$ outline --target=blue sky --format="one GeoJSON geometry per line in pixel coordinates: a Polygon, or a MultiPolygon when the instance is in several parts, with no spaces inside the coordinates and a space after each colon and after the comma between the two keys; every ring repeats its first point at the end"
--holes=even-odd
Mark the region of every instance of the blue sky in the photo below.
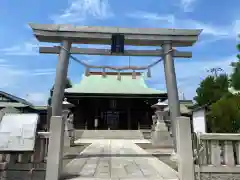
{"type": "MultiPolygon", "coordinates": [[[[31,30],[28,26],[29,22],[48,24],[53,23],[69,24],[91,26],[107,26],[157,28],[195,28],[203,30],[198,42],[192,47],[184,48],[184,50],[193,52],[193,57],[190,59],[175,59],[176,72],[178,81],[179,92],[184,92],[186,99],[191,99],[195,95],[195,91],[200,81],[208,74],[207,70],[216,67],[221,67],[225,72],[230,73],[231,69],[229,66],[230,62],[235,61],[236,52],[237,34],[240,33],[240,0],[234,0],[229,1],[219,0],[132,0],[77,0],[65,1],[67,0],[35,1],[28,0],[22,1],[18,1],[0,0],[0,20],[1,24],[0,33],[0,90],[8,92],[26,99],[37,105],[44,105],[49,94],[49,90],[54,81],[57,59],[57,55],[46,55],[38,53],[38,48],[40,44],[34,37],[31,30]]],[[[94,56],[78,55],[77,58],[87,61],[91,64],[114,65],[124,65],[128,64],[128,57],[120,57],[94,56]]],[[[152,69],[152,78],[146,79],[148,86],[159,89],[165,89],[165,82],[162,62],[152,69]]],[[[74,83],[79,83],[81,79],[84,68],[75,62],[71,61],[68,75],[74,83]]],[[[155,59],[150,57],[130,57],[132,65],[144,64],[147,65],[155,59]]]]}

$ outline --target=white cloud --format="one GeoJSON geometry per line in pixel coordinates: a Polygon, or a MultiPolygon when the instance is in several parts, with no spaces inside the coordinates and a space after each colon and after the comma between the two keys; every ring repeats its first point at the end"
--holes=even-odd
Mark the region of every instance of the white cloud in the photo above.
{"type": "Polygon", "coordinates": [[[127,14],[128,17],[133,18],[140,19],[144,21],[148,26],[155,27],[159,27],[161,24],[161,28],[170,28],[191,29],[203,29],[202,36],[207,36],[206,41],[204,38],[204,41],[209,42],[213,42],[219,40],[225,39],[226,38],[230,38],[235,39],[240,32],[240,20],[235,19],[237,20],[232,21],[229,25],[223,26],[221,26],[205,23],[191,19],[181,19],[177,18],[174,14],[165,14],[161,15],[156,13],[148,12],[144,12],[138,11],[136,12],[127,14]],[[211,38],[208,37],[210,36],[211,38]]]}
{"type": "Polygon", "coordinates": [[[0,71],[2,75],[0,77],[0,88],[13,87],[16,85],[16,84],[26,72],[24,70],[20,70],[11,68],[8,66],[0,66],[0,71]]]}
{"type": "Polygon", "coordinates": [[[92,18],[99,19],[103,19],[111,17],[113,14],[109,5],[108,0],[73,0],[69,5],[62,13],[52,16],[51,19],[57,24],[77,23],[81,23],[87,19],[92,18]]]}
{"type": "Polygon", "coordinates": [[[193,11],[194,7],[194,2],[195,4],[197,0],[180,0],[180,6],[183,10],[185,12],[189,12],[193,11]]]}
{"type": "MultiPolygon", "coordinates": [[[[105,19],[113,16],[108,0],[72,0],[68,7],[61,13],[59,14],[54,15],[50,18],[57,24],[66,24],[83,23],[84,21],[92,18],[97,19],[105,19]]],[[[50,44],[46,43],[40,43],[35,39],[31,39],[31,40],[24,42],[24,43],[1,49],[0,48],[0,52],[4,54],[5,55],[34,56],[39,55],[39,49],[38,49],[40,45],[48,46],[50,44]]],[[[51,46],[56,45],[53,43],[51,43],[51,46]]]]}
{"type": "Polygon", "coordinates": [[[23,56],[27,55],[34,56],[39,54],[38,51],[38,46],[39,45],[28,42],[24,42],[23,44],[19,45],[15,45],[11,47],[0,49],[0,53],[1,52],[5,55],[19,55],[23,56]]]}
{"type": "Polygon", "coordinates": [[[236,20],[235,22],[234,20],[232,27],[233,25],[233,29],[234,33],[239,35],[240,33],[240,20],[236,20]]]}
{"type": "Polygon", "coordinates": [[[45,105],[47,104],[47,100],[49,95],[48,93],[36,92],[29,92],[31,93],[27,93],[25,99],[30,102],[34,104],[35,105],[45,105]]]}
{"type": "Polygon", "coordinates": [[[156,13],[146,12],[138,11],[136,12],[127,14],[128,17],[133,18],[146,20],[149,21],[147,20],[156,21],[160,21],[165,22],[169,24],[174,25],[175,21],[175,16],[171,14],[161,15],[163,16],[161,16],[156,13]]]}
{"type": "MultiPolygon", "coordinates": [[[[36,69],[31,69],[19,68],[18,66],[11,64],[5,59],[1,59],[0,62],[0,71],[2,75],[1,77],[0,75],[0,89],[5,90],[7,89],[11,91],[14,89],[18,90],[18,91],[21,92],[23,87],[23,82],[25,85],[26,81],[28,83],[30,79],[29,78],[32,80],[38,76],[50,76],[55,75],[55,68],[51,68],[47,69],[48,68],[36,69]],[[20,88],[22,89],[19,91],[19,87],[20,88]]],[[[28,100],[35,104],[42,105],[46,104],[46,100],[47,92],[45,96],[44,93],[28,93],[28,100]]],[[[27,89],[24,93],[28,92],[27,89]]]]}
{"type": "Polygon", "coordinates": [[[39,47],[42,46],[51,46],[60,45],[56,43],[48,43],[38,42],[37,39],[33,38],[20,44],[17,44],[13,46],[5,48],[0,49],[0,51],[3,55],[20,56],[35,56],[40,55],[39,51],[39,47]]]}
{"type": "Polygon", "coordinates": [[[0,63],[0,71],[2,75],[1,77],[0,75],[0,88],[14,87],[18,85],[19,82],[30,77],[41,76],[49,76],[54,75],[56,70],[54,68],[52,69],[26,69],[20,68],[16,66],[9,64],[5,64],[1,65],[0,63]]]}
{"type": "Polygon", "coordinates": [[[0,62],[1,66],[3,62],[4,63],[7,61],[5,59],[1,59],[0,57],[0,62]]]}
{"type": "Polygon", "coordinates": [[[56,69],[52,68],[48,69],[37,69],[30,71],[29,71],[28,75],[31,76],[37,76],[50,75],[54,75],[56,71],[56,69]]]}
{"type": "MultiPolygon", "coordinates": [[[[195,91],[199,84],[201,80],[205,78],[210,73],[206,71],[210,69],[211,68],[221,68],[228,74],[230,74],[232,70],[231,65],[230,67],[231,62],[236,61],[236,57],[237,56],[233,55],[228,57],[216,59],[204,60],[204,62],[200,61],[193,61],[189,60],[181,61],[175,61],[175,66],[178,85],[178,89],[182,92],[184,92],[185,96],[190,99],[192,99],[195,95],[195,91]]],[[[162,64],[153,68],[152,76],[153,75],[152,79],[150,79],[150,83],[153,87],[158,88],[160,89],[165,88],[165,83],[164,70],[162,64]]]]}

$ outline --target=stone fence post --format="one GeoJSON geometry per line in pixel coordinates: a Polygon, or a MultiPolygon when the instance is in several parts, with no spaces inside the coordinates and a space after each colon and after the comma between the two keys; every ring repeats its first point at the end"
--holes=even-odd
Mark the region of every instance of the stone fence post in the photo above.
{"type": "Polygon", "coordinates": [[[191,129],[190,118],[188,117],[177,117],[176,120],[176,125],[177,151],[178,167],[179,179],[182,180],[194,180],[195,178],[195,171],[193,158],[192,139],[191,129]]]}

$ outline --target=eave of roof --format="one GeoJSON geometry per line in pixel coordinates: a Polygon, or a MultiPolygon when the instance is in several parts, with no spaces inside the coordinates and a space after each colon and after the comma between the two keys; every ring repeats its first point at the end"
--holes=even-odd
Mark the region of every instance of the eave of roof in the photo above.
{"type": "Polygon", "coordinates": [[[47,106],[34,106],[33,109],[40,110],[47,110],[47,106]]]}
{"type": "MultiPolygon", "coordinates": [[[[183,114],[191,114],[192,111],[184,104],[180,104],[180,113],[183,114]]],[[[169,106],[164,109],[165,111],[169,111],[169,106]]]]}
{"type": "Polygon", "coordinates": [[[0,107],[12,107],[19,108],[28,107],[28,105],[17,102],[0,102],[0,107]]]}
{"type": "Polygon", "coordinates": [[[0,94],[5,96],[9,98],[10,99],[14,100],[27,106],[33,107],[33,104],[32,104],[24,99],[18,97],[11,94],[7,93],[3,91],[0,91],[0,94]]]}
{"type": "Polygon", "coordinates": [[[199,106],[200,105],[196,104],[191,107],[190,108],[192,112],[198,111],[199,110],[208,108],[210,105],[211,104],[207,104],[199,106]]]}

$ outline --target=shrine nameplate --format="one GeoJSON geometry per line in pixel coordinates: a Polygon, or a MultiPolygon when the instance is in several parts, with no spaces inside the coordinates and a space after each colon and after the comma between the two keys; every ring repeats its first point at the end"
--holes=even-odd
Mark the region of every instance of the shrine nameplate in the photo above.
{"type": "Polygon", "coordinates": [[[39,118],[38,114],[31,113],[27,114],[8,114],[4,115],[1,122],[0,123],[0,151],[33,151],[34,149],[36,134],[37,126],[39,118]]]}

